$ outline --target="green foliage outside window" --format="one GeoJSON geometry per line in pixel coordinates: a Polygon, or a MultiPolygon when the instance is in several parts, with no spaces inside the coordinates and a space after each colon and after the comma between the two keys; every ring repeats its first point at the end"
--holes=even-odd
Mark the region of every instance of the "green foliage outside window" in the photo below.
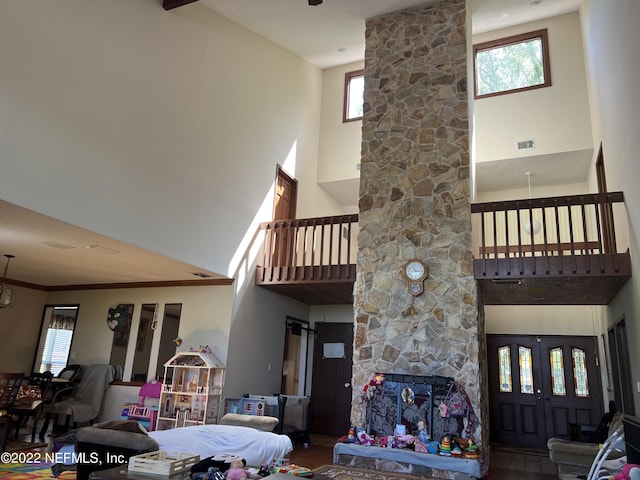
{"type": "Polygon", "coordinates": [[[550,77],[548,61],[548,52],[546,48],[546,30],[477,45],[474,47],[475,59],[476,97],[488,96],[550,85],[550,77]]]}

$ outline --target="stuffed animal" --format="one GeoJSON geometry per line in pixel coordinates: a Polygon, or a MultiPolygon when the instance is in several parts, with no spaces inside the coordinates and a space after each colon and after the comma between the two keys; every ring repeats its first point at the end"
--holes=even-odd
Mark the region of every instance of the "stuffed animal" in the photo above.
{"type": "Polygon", "coordinates": [[[263,478],[258,475],[253,474],[249,471],[244,469],[244,465],[241,459],[236,459],[231,462],[229,469],[225,472],[226,480],[237,480],[258,479],[263,478]]]}
{"type": "Polygon", "coordinates": [[[410,445],[413,445],[415,442],[415,438],[413,435],[407,434],[402,434],[398,435],[395,435],[394,438],[395,444],[397,448],[405,448],[410,445]]]}
{"type": "Polygon", "coordinates": [[[375,373],[372,377],[367,384],[364,385],[362,392],[362,397],[364,401],[371,399],[375,394],[378,389],[381,389],[385,378],[383,373],[375,373]]]}
{"type": "Polygon", "coordinates": [[[379,447],[383,447],[385,448],[389,446],[388,443],[389,437],[387,436],[381,436],[376,438],[376,443],[379,447]]]}
{"type": "Polygon", "coordinates": [[[366,432],[361,426],[360,428],[358,428],[357,438],[360,444],[369,446],[370,445],[374,445],[375,441],[373,437],[366,432]]]}
{"type": "Polygon", "coordinates": [[[640,480],[640,465],[634,464],[625,464],[622,468],[620,473],[616,474],[613,478],[616,480],[640,480]]]}

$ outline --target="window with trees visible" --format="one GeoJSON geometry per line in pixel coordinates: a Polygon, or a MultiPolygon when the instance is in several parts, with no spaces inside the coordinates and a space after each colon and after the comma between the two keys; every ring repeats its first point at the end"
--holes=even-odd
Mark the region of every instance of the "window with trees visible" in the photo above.
{"type": "Polygon", "coordinates": [[[344,103],[343,112],[343,122],[348,122],[362,119],[363,115],[364,72],[364,70],[357,70],[359,71],[347,72],[345,76],[344,103]]]}
{"type": "Polygon", "coordinates": [[[474,60],[475,98],[487,97],[551,86],[551,81],[547,29],[527,33],[474,45],[474,60]]]}

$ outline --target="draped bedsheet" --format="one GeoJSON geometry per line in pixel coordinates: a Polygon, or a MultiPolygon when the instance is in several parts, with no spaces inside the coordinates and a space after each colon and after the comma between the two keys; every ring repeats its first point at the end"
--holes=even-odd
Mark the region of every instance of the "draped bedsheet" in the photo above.
{"type": "Polygon", "coordinates": [[[274,459],[283,458],[293,450],[292,442],[288,436],[262,431],[248,427],[214,424],[210,425],[201,425],[149,432],[149,436],[155,439],[159,444],[160,450],[198,454],[203,459],[214,455],[227,454],[236,455],[245,459],[248,466],[259,467],[264,463],[268,464],[274,459]]]}

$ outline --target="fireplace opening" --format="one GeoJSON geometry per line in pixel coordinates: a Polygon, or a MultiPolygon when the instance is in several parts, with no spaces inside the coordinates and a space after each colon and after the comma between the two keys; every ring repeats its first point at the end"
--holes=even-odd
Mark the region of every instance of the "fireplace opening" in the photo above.
{"type": "Polygon", "coordinates": [[[367,409],[366,428],[367,433],[377,438],[385,436],[393,436],[397,431],[397,426],[402,425],[407,434],[418,435],[417,425],[419,421],[423,421],[429,438],[439,441],[446,435],[457,437],[466,436],[465,430],[468,426],[468,416],[472,413],[469,407],[464,409],[464,416],[458,410],[452,415],[443,411],[441,404],[448,405],[453,392],[465,392],[451,377],[437,376],[420,376],[388,373],[384,375],[384,383],[368,401],[367,409]]]}

